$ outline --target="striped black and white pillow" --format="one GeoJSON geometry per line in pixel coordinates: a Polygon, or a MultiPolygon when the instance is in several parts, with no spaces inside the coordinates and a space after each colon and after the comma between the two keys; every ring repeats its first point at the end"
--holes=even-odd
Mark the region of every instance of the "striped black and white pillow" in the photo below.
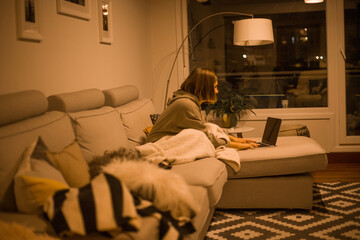
{"type": "Polygon", "coordinates": [[[53,227],[59,236],[64,236],[73,234],[86,235],[91,232],[124,231],[137,231],[141,223],[140,217],[134,204],[134,200],[131,194],[125,185],[118,179],[111,175],[103,172],[93,179],[90,183],[81,188],[72,188],[56,192],[52,198],[49,198],[44,207],[45,213],[49,219],[53,227]]]}

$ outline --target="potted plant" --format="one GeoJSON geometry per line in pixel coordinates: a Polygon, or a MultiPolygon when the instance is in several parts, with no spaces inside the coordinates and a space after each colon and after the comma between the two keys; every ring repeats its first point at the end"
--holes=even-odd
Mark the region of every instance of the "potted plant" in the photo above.
{"type": "Polygon", "coordinates": [[[241,117],[247,113],[248,110],[255,114],[253,110],[252,110],[254,106],[254,102],[247,96],[243,92],[239,92],[239,89],[232,84],[226,81],[219,81],[218,88],[219,92],[217,96],[217,101],[213,104],[208,104],[206,107],[206,115],[213,111],[214,116],[221,119],[222,123],[222,127],[227,128],[236,127],[237,124],[241,117]]]}

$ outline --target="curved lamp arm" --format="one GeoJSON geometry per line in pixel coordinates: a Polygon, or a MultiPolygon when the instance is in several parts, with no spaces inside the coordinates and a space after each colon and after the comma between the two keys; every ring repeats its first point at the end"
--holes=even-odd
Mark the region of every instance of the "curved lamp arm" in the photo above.
{"type": "Polygon", "coordinates": [[[212,14],[206,17],[201,20],[196,24],[194,26],[188,33],[181,43],[176,53],[175,58],[172,65],[167,81],[165,97],[164,106],[164,110],[166,107],[166,106],[168,95],[168,91],[171,77],[174,67],[176,63],[177,58],[181,49],[191,33],[196,29],[196,27],[206,20],[215,16],[222,15],[230,14],[235,15],[239,15],[251,17],[253,18],[255,16],[252,14],[248,14],[236,12],[220,12],[218,13],[212,14]]]}

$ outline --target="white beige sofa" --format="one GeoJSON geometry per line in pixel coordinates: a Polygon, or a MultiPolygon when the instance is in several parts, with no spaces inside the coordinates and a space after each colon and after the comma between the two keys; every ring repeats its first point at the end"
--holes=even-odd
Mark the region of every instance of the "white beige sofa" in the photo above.
{"type": "MultiPolygon", "coordinates": [[[[14,176],[20,164],[21,158],[24,151],[39,134],[51,151],[56,152],[69,145],[74,139],[78,142],[87,161],[91,161],[92,157],[101,154],[106,150],[113,150],[121,146],[130,148],[142,142],[145,136],[143,129],[152,124],[149,115],[155,113],[154,107],[150,99],[141,98],[136,87],[132,86],[125,86],[117,88],[104,90],[94,89],[88,89],[81,91],[59,94],[47,97],[41,92],[34,90],[20,92],[0,96],[0,182],[0,221],[16,222],[31,228],[36,232],[45,232],[55,234],[49,222],[40,214],[26,214],[18,211],[14,191],[14,176]]],[[[312,182],[311,172],[326,168],[327,162],[326,153],[316,142],[309,138],[296,136],[279,138],[277,147],[273,148],[239,151],[241,162],[241,170],[236,174],[222,162],[214,158],[207,158],[184,164],[176,165],[170,170],[184,177],[195,199],[201,207],[200,213],[192,220],[197,232],[187,236],[188,239],[203,239],[205,235],[215,209],[220,208],[297,208],[310,209],[312,205],[312,182]]],[[[158,239],[158,222],[154,219],[149,219],[142,226],[141,231],[136,234],[136,239],[158,239]]],[[[95,238],[102,238],[96,234],[95,238]]]]}

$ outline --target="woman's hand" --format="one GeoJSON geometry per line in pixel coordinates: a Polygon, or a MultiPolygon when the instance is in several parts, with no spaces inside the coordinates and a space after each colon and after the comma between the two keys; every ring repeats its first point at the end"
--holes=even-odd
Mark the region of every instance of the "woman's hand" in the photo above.
{"type": "Polygon", "coordinates": [[[251,142],[237,142],[231,141],[230,143],[230,147],[233,148],[240,149],[240,150],[257,148],[259,145],[260,144],[256,144],[255,141],[251,140],[251,142]]]}
{"type": "Polygon", "coordinates": [[[246,143],[255,143],[256,141],[251,139],[239,138],[237,138],[236,141],[233,142],[246,143]]]}
{"type": "Polygon", "coordinates": [[[231,142],[246,143],[255,143],[256,141],[251,139],[239,138],[229,135],[228,136],[231,142]]]}

